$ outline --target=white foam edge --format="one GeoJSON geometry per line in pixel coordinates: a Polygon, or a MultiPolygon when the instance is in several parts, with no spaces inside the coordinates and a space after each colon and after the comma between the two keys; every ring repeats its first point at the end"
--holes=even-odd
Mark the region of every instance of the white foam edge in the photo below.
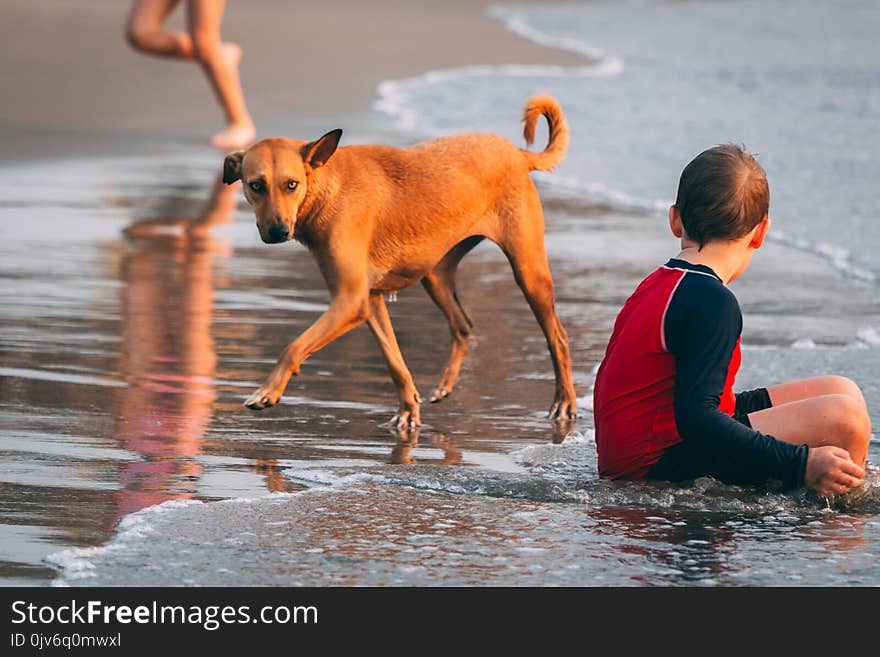
{"type": "MultiPolygon", "coordinates": [[[[641,198],[611,188],[600,182],[586,182],[571,177],[543,174],[535,175],[550,191],[580,194],[592,200],[605,203],[617,210],[656,213],[666,213],[673,201],[670,199],[657,199],[641,198]]],[[[852,255],[846,248],[827,242],[812,242],[806,239],[789,237],[784,231],[774,228],[768,235],[767,240],[781,246],[810,254],[820,259],[830,266],[832,270],[845,278],[868,284],[878,283],[877,274],[852,262],[852,255]]],[[[875,342],[871,342],[872,338],[861,340],[872,346],[880,344],[880,334],[875,342]]]]}
{"type": "Polygon", "coordinates": [[[396,118],[398,129],[409,132],[415,130],[418,124],[415,111],[406,107],[410,89],[441,84],[460,79],[496,76],[511,77],[611,77],[623,74],[624,64],[623,59],[608,54],[580,40],[568,37],[560,37],[543,31],[530,24],[521,13],[510,7],[492,4],[487,11],[490,16],[502,22],[509,31],[541,46],[573,52],[589,59],[591,63],[580,66],[546,65],[474,65],[455,68],[430,70],[421,75],[408,78],[383,80],[377,87],[377,98],[373,105],[374,109],[396,118]]]}
{"type": "MultiPolygon", "coordinates": [[[[407,106],[411,89],[439,84],[468,77],[506,76],[511,77],[565,77],[612,77],[623,73],[625,63],[618,57],[612,56],[578,39],[555,36],[531,25],[517,8],[492,4],[488,9],[489,15],[501,21],[508,30],[543,46],[566,50],[586,56],[596,63],[583,66],[540,65],[477,65],[429,71],[421,75],[408,78],[383,80],[378,86],[373,108],[397,119],[399,129],[406,132],[414,132],[418,124],[417,111],[407,106]]],[[[655,212],[666,212],[671,202],[667,200],[639,198],[621,191],[612,189],[600,182],[586,182],[557,176],[546,182],[552,188],[583,193],[593,199],[607,203],[616,209],[655,212]]],[[[826,261],[833,269],[846,278],[873,284],[877,283],[877,274],[852,262],[851,254],[845,248],[825,242],[812,243],[804,239],[791,239],[778,229],[767,238],[784,246],[808,252],[826,261]]]]}
{"type": "Polygon", "coordinates": [[[43,561],[55,567],[59,572],[55,580],[51,581],[50,586],[59,587],[69,586],[68,581],[92,578],[96,576],[95,558],[125,550],[133,543],[140,541],[154,532],[156,527],[151,521],[158,516],[174,512],[186,507],[199,506],[230,505],[259,503],[273,500],[282,501],[298,496],[322,491],[327,488],[310,488],[302,491],[292,492],[277,492],[255,497],[245,497],[231,498],[207,503],[197,500],[171,500],[139,510],[123,518],[117,525],[117,534],[109,541],[102,545],[86,547],[69,548],[44,556],[43,561]]]}
{"type": "Polygon", "coordinates": [[[586,197],[594,201],[607,204],[615,210],[654,213],[666,213],[673,201],[665,199],[651,199],[638,197],[609,187],[604,183],[596,181],[587,182],[568,176],[538,172],[534,174],[537,180],[554,192],[562,192],[586,197]]]}
{"type": "MultiPolygon", "coordinates": [[[[789,345],[789,348],[794,349],[812,350],[821,349],[860,349],[880,347],[880,332],[874,327],[863,327],[857,330],[853,339],[849,342],[842,345],[836,344],[832,345],[822,344],[817,344],[812,338],[798,338],[789,345]]],[[[775,348],[777,345],[749,345],[749,349],[770,348],[775,348]]]]}
{"type": "Polygon", "coordinates": [[[323,490],[327,491],[356,490],[357,484],[370,483],[387,484],[408,487],[424,492],[437,493],[464,494],[473,494],[480,495],[485,494],[485,490],[480,484],[470,488],[430,476],[422,478],[418,477],[406,478],[402,480],[373,473],[355,473],[343,475],[327,470],[306,468],[304,469],[284,469],[283,474],[296,482],[312,486],[309,490],[323,490]]]}
{"type": "MultiPolygon", "coordinates": [[[[555,175],[551,177],[546,174],[538,174],[538,179],[553,191],[581,194],[592,200],[605,203],[617,210],[626,211],[640,211],[652,213],[665,213],[673,202],[671,199],[651,199],[634,196],[611,188],[600,182],[586,182],[570,177],[555,175]]],[[[783,231],[775,228],[768,235],[767,240],[787,248],[808,253],[819,258],[826,263],[837,273],[845,278],[871,284],[877,284],[877,274],[852,262],[852,255],[846,248],[827,242],[814,242],[801,238],[791,238],[783,231]]],[[[861,340],[871,345],[880,344],[880,336],[877,336],[877,342],[872,342],[870,338],[861,340]]]]}
{"type": "Polygon", "coordinates": [[[806,252],[819,258],[829,264],[831,268],[845,278],[852,279],[864,283],[877,284],[877,274],[852,262],[852,255],[846,248],[826,242],[814,242],[801,238],[790,238],[783,231],[776,229],[767,235],[767,240],[789,248],[806,252]]]}
{"type": "Polygon", "coordinates": [[[617,74],[623,73],[624,63],[621,58],[610,55],[602,50],[580,39],[555,35],[544,31],[529,23],[522,11],[512,6],[498,5],[490,5],[487,9],[487,13],[492,17],[502,22],[509,31],[515,34],[544,47],[572,52],[582,55],[589,59],[594,61],[596,66],[602,67],[617,74]]]}
{"type": "Polygon", "coordinates": [[[867,346],[874,347],[880,346],[880,332],[874,327],[863,327],[857,331],[856,336],[857,342],[867,346]]]}
{"type": "Polygon", "coordinates": [[[373,104],[374,109],[396,119],[396,128],[403,132],[417,132],[418,123],[416,111],[408,107],[412,94],[412,90],[468,78],[493,77],[609,77],[621,73],[612,66],[600,63],[595,65],[576,67],[556,65],[474,65],[456,68],[431,70],[421,75],[407,78],[382,80],[377,87],[377,97],[373,104]]]}
{"type": "Polygon", "coordinates": [[[572,450],[577,451],[587,448],[594,449],[595,441],[595,431],[591,428],[586,428],[582,430],[570,432],[560,443],[544,443],[526,446],[509,453],[510,458],[515,462],[521,465],[527,465],[534,461],[535,457],[553,454],[563,454],[572,450]]]}
{"type": "Polygon", "coordinates": [[[368,482],[383,483],[389,481],[385,476],[369,473],[357,473],[342,475],[330,470],[318,468],[291,468],[282,470],[282,474],[288,478],[312,487],[321,488],[331,487],[336,488],[368,482]]]}
{"type": "Polygon", "coordinates": [[[155,528],[149,521],[156,516],[185,507],[203,503],[195,500],[169,500],[160,504],[148,507],[127,516],[118,523],[116,536],[110,542],[98,546],[71,548],[47,555],[44,559],[45,562],[59,569],[59,577],[52,582],[52,586],[67,586],[66,580],[74,580],[95,577],[95,566],[91,559],[95,557],[123,550],[128,544],[153,532],[155,528]]]}

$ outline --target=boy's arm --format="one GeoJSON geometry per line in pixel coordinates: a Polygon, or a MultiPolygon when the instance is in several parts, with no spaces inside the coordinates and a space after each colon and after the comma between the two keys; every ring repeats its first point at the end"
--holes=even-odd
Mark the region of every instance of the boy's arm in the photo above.
{"type": "Polygon", "coordinates": [[[668,308],[664,326],[667,347],[676,355],[675,398],[674,414],[679,435],[686,441],[700,450],[709,473],[723,479],[729,477],[742,480],[780,479],[789,487],[803,486],[808,447],[789,444],[751,429],[719,410],[720,399],[725,385],[732,356],[741,332],[743,318],[734,295],[716,280],[700,275],[687,275],[676,292],[668,308]]]}

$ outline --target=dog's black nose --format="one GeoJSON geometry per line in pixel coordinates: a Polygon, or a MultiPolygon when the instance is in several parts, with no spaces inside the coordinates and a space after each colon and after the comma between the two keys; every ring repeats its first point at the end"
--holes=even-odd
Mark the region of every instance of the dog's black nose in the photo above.
{"type": "Polygon", "coordinates": [[[289,236],[289,227],[285,224],[274,224],[269,228],[268,233],[271,239],[279,241],[284,240],[289,236]]]}

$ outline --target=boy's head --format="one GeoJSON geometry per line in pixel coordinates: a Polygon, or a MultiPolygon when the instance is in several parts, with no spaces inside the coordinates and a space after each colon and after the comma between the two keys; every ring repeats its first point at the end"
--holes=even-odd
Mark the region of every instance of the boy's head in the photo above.
{"type": "Polygon", "coordinates": [[[769,187],[764,170],[746,148],[733,144],[726,144],[711,148],[701,153],[688,164],[681,174],[676,201],[672,211],[680,216],[681,225],[687,238],[698,245],[700,249],[708,242],[737,240],[749,234],[769,215],[769,187]]]}

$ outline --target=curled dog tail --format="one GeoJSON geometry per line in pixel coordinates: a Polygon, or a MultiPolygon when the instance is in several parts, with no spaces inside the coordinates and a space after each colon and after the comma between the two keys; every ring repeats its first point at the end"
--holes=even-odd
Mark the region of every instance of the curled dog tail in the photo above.
{"type": "Polygon", "coordinates": [[[544,151],[535,153],[522,149],[528,161],[530,170],[538,170],[549,171],[559,164],[567,151],[569,140],[569,129],[561,108],[556,100],[548,95],[540,95],[530,99],[525,107],[523,116],[525,140],[528,146],[534,142],[535,130],[539,116],[543,115],[547,120],[549,128],[549,139],[548,144],[544,151]]]}

